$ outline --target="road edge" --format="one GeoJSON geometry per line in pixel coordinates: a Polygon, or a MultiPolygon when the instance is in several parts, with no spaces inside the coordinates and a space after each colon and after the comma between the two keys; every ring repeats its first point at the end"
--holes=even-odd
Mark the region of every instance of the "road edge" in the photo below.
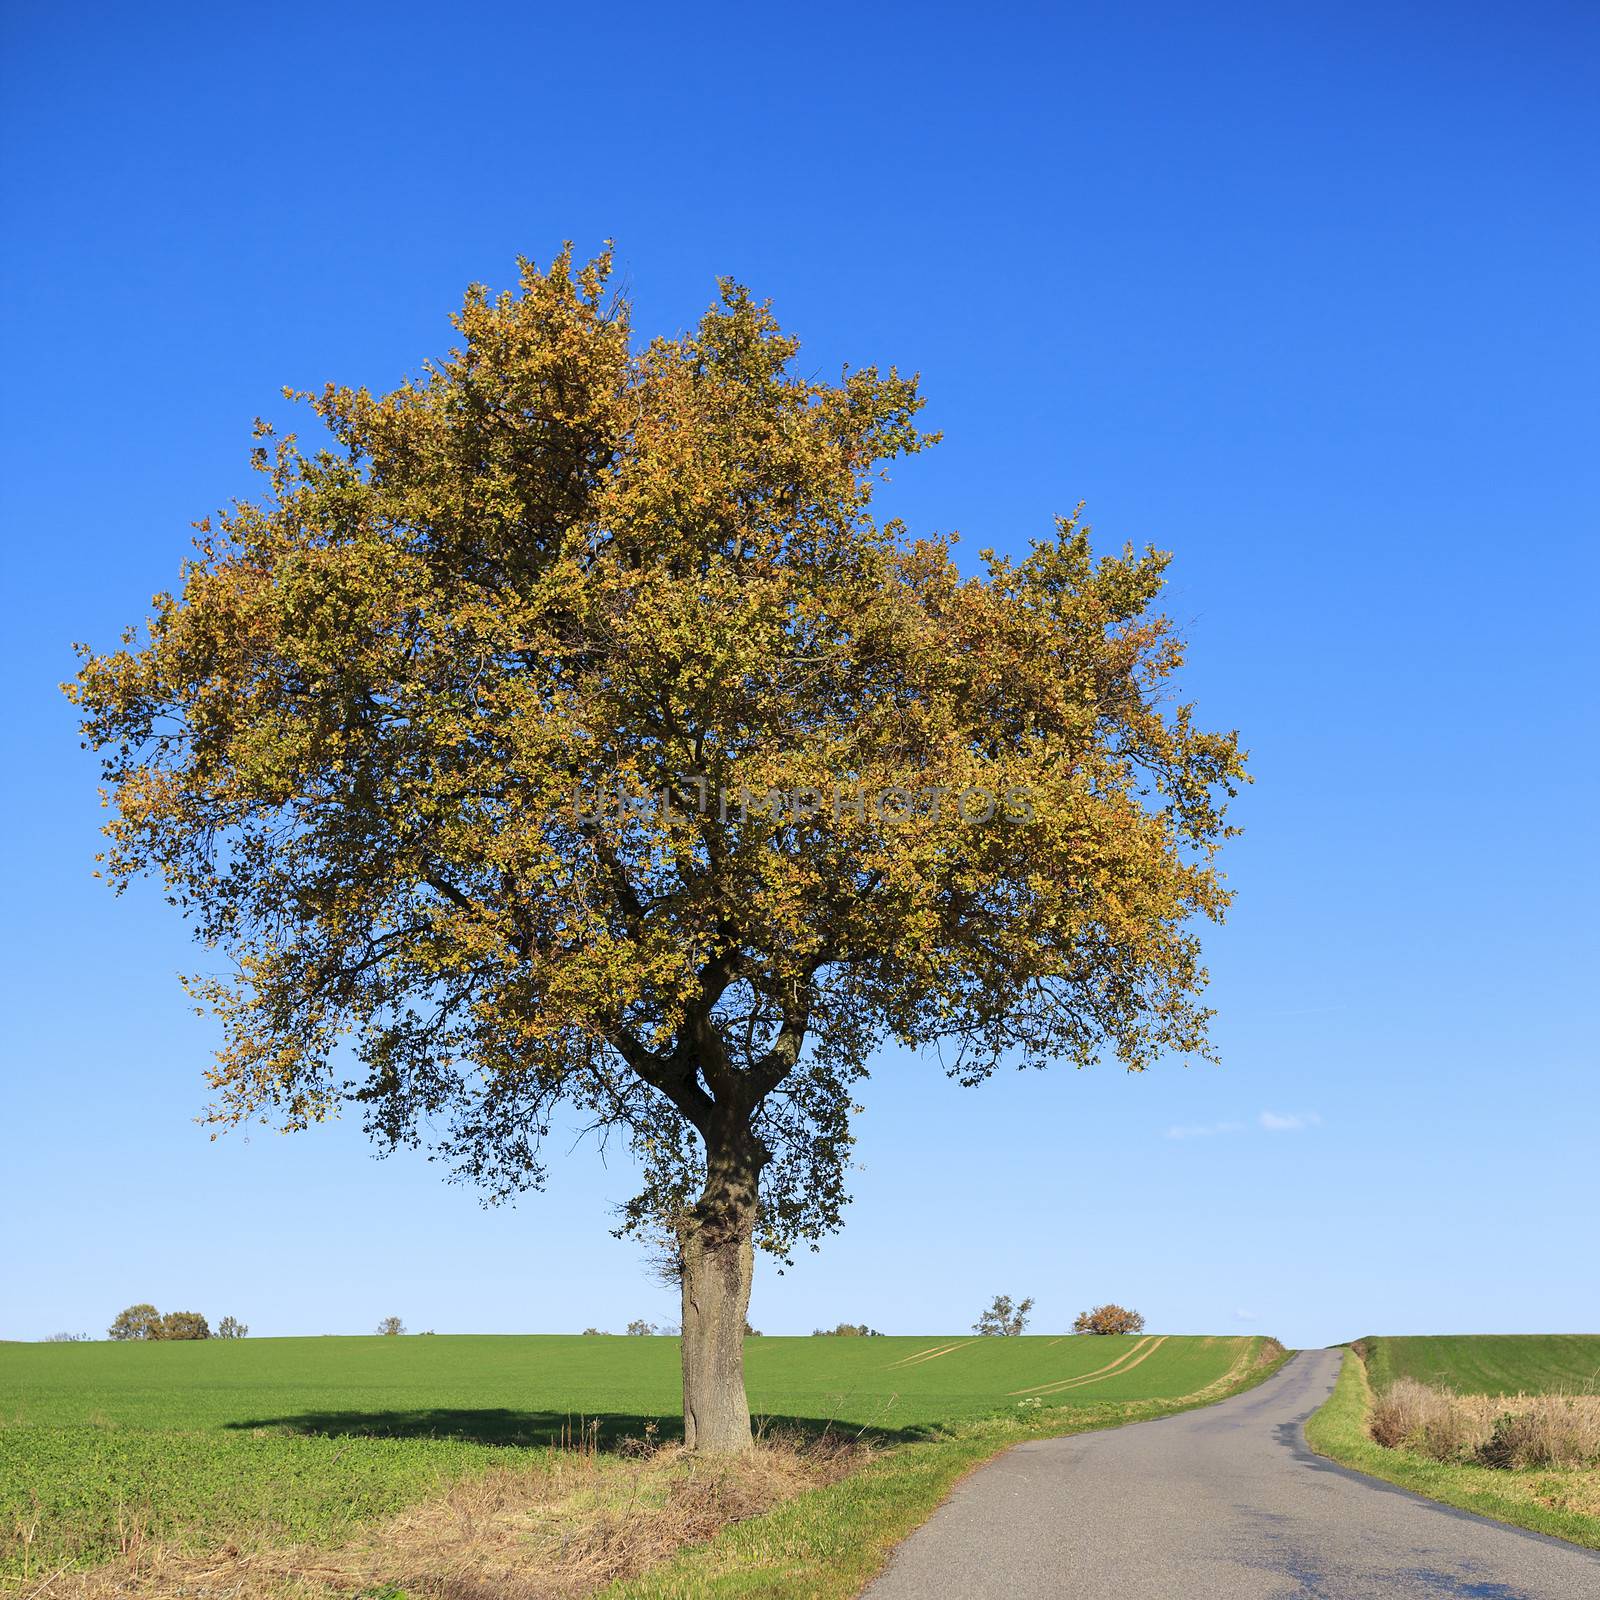
{"type": "Polygon", "coordinates": [[[1425,1500],[1582,1549],[1600,1550],[1600,1518],[1508,1498],[1496,1483],[1504,1477],[1495,1469],[1452,1465],[1379,1446],[1366,1431],[1372,1396],[1365,1363],[1355,1348],[1345,1347],[1339,1376],[1331,1395],[1302,1425],[1307,1449],[1361,1476],[1400,1488],[1425,1500]]]}

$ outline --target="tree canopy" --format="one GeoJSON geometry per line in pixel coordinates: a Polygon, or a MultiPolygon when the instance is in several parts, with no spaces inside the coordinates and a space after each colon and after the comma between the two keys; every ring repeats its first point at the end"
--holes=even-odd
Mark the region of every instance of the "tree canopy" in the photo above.
{"type": "Polygon", "coordinates": [[[1014,1303],[1009,1295],[996,1295],[973,1326],[973,1333],[986,1336],[1018,1337],[1023,1333],[1035,1302],[1033,1297],[1025,1297],[1014,1303]]]}

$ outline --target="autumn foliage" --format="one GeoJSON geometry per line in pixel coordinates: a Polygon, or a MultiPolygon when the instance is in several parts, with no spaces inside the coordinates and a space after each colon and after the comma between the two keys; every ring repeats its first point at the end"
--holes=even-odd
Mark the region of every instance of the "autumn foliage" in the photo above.
{"type": "Polygon", "coordinates": [[[1144,1328],[1144,1317],[1137,1312],[1111,1303],[1080,1313],[1073,1323],[1073,1333],[1108,1335],[1141,1333],[1144,1328]]]}

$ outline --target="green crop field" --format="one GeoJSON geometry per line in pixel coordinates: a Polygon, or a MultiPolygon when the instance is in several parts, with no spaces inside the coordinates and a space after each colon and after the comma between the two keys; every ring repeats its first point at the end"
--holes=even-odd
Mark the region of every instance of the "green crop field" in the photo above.
{"type": "Polygon", "coordinates": [[[1397,1378],[1409,1378],[1466,1393],[1489,1394],[1542,1393],[1555,1391],[1600,1392],[1600,1335],[1456,1335],[1419,1337],[1377,1337],[1361,1340],[1372,1385],[1381,1391],[1397,1378]]]}
{"type": "MultiPolygon", "coordinates": [[[[470,1336],[0,1346],[0,1572],[41,1571],[53,1563],[111,1555],[130,1525],[161,1537],[204,1537],[243,1527],[310,1542],[334,1539],[349,1527],[435,1493],[455,1479],[498,1461],[528,1457],[595,1421],[602,1443],[658,1425],[665,1436],[678,1429],[678,1348],[667,1338],[470,1336]]],[[[1215,1383],[1259,1348],[1253,1338],[764,1338],[746,1344],[751,1406],[761,1416],[869,1429],[889,1442],[925,1436],[941,1425],[1009,1412],[1175,1399],[1215,1383]]]]}

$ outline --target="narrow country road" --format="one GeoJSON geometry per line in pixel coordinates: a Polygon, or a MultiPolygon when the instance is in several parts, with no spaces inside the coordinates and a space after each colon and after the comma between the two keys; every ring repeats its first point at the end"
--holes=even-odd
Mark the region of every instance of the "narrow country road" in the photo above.
{"type": "Polygon", "coordinates": [[[1452,1510],[1340,1468],[1306,1450],[1300,1425],[1330,1392],[1339,1369],[1338,1351],[1302,1352],[1266,1383],[1229,1401],[1170,1418],[1100,1433],[1022,1444],[963,1481],[942,1508],[898,1549],[886,1573],[866,1591],[867,1600],[1068,1600],[1079,1596],[1102,1600],[1281,1600],[1403,1600],[1407,1597],[1456,1597],[1460,1600],[1596,1600],[1600,1595],[1600,1555],[1452,1510]]]}

